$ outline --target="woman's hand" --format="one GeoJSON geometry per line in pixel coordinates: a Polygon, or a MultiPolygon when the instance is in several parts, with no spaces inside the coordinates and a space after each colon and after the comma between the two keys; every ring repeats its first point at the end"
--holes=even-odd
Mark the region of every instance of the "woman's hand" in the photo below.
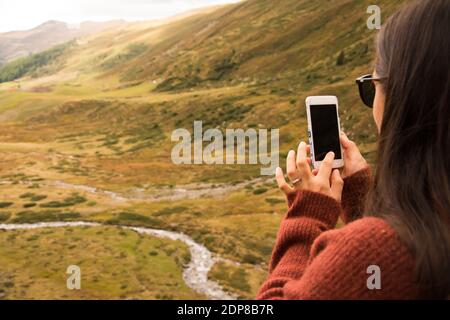
{"type": "Polygon", "coordinates": [[[367,162],[361,154],[358,148],[354,142],[350,140],[344,132],[341,132],[340,140],[343,148],[344,168],[342,174],[343,178],[349,177],[355,173],[368,167],[367,162]]]}
{"type": "Polygon", "coordinates": [[[276,179],[279,187],[286,195],[298,190],[304,190],[319,193],[331,197],[340,202],[343,186],[343,181],[338,170],[332,170],[333,161],[335,156],[333,152],[328,153],[324,160],[322,162],[320,169],[313,174],[310,167],[311,160],[308,157],[309,148],[305,142],[301,142],[298,148],[297,155],[292,149],[289,153],[287,159],[287,174],[294,187],[291,187],[285,180],[283,172],[281,168],[277,168],[276,173],[276,179]]]}

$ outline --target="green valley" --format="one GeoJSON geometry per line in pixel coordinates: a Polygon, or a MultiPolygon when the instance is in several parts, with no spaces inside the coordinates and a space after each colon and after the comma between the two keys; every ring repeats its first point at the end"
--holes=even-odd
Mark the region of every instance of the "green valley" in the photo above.
{"type": "MultiPolygon", "coordinates": [[[[350,137],[357,141],[368,160],[375,159],[376,133],[370,110],[362,107],[354,81],[360,75],[372,72],[376,31],[366,28],[368,0],[248,0],[234,4],[204,9],[163,21],[127,23],[0,66],[0,224],[22,224],[83,221],[101,223],[101,227],[18,230],[0,230],[0,299],[28,298],[89,299],[208,299],[207,294],[197,292],[186,285],[181,274],[191,258],[187,246],[181,242],[120,229],[116,226],[144,227],[183,233],[211,252],[215,262],[208,276],[225,290],[240,298],[253,298],[266,275],[267,264],[286,205],[272,177],[260,177],[260,165],[174,165],[171,159],[171,131],[180,128],[192,128],[194,121],[203,121],[204,128],[280,129],[280,164],[284,167],[284,159],[288,151],[307,138],[304,100],[309,95],[332,94],[340,99],[341,124],[350,137]],[[65,289],[66,267],[77,263],[85,272],[86,291],[70,292],[65,289]]],[[[384,19],[405,1],[380,0],[384,19]]]]}

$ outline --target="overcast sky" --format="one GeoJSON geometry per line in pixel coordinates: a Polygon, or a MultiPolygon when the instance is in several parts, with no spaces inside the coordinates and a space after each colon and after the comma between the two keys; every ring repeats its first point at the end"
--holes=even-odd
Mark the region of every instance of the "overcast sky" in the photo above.
{"type": "Polygon", "coordinates": [[[155,19],[168,17],[182,12],[201,7],[211,5],[238,2],[238,0],[0,0],[0,32],[29,29],[49,20],[57,20],[74,24],[84,21],[104,21],[114,19],[124,19],[130,21],[155,19]]]}

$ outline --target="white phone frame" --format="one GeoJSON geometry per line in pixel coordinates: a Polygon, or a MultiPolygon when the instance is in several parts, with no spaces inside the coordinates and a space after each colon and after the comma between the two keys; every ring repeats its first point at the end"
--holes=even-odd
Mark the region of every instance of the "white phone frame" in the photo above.
{"type": "MultiPolygon", "coordinates": [[[[339,107],[338,100],[336,96],[311,96],[306,98],[306,103],[308,123],[308,133],[309,141],[311,148],[311,157],[312,163],[315,169],[319,169],[323,161],[315,161],[314,146],[314,140],[312,126],[311,116],[311,112],[310,107],[316,105],[336,105],[336,114],[338,122],[338,129],[339,135],[341,131],[339,115],[339,107]]],[[[333,169],[338,169],[344,166],[343,154],[342,145],[340,144],[341,153],[342,159],[335,159],[333,162],[333,169]]]]}

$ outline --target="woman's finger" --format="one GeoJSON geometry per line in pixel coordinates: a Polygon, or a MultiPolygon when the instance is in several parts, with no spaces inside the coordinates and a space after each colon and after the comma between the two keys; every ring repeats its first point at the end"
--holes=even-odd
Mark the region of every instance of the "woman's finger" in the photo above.
{"type": "Polygon", "coordinates": [[[326,156],[321,165],[317,176],[327,180],[328,182],[332,171],[333,161],[335,157],[335,156],[334,152],[329,152],[326,156]]]}
{"type": "Polygon", "coordinates": [[[312,172],[313,176],[317,176],[317,175],[319,171],[318,169],[313,169],[312,172]]]}
{"type": "Polygon", "coordinates": [[[336,170],[333,170],[331,178],[331,191],[334,199],[338,200],[339,201],[341,200],[342,192],[344,184],[344,182],[340,174],[339,170],[335,169],[336,170]]]}
{"type": "Polygon", "coordinates": [[[348,150],[352,150],[355,148],[357,148],[356,144],[348,138],[348,136],[343,132],[341,132],[340,139],[341,144],[344,149],[348,150]]]}
{"type": "Polygon", "coordinates": [[[309,145],[308,144],[306,148],[307,154],[307,160],[310,167],[312,164],[312,160],[310,156],[309,156],[311,152],[311,146],[309,145]]]}
{"type": "MultiPolygon", "coordinates": [[[[310,145],[307,145],[307,156],[308,154],[307,160],[310,167],[312,166],[312,162],[311,147],[310,145]]],[[[314,169],[312,173],[314,176],[317,175],[317,174],[318,173],[314,174],[314,169]]]]}
{"type": "Polygon", "coordinates": [[[287,195],[288,194],[294,191],[295,190],[291,187],[289,185],[286,181],[282,170],[281,168],[277,168],[276,171],[276,179],[278,186],[281,191],[287,195]]]}
{"type": "Polygon", "coordinates": [[[300,142],[300,143],[298,147],[297,156],[297,163],[302,159],[306,158],[307,156],[307,145],[304,141],[300,142]]]}
{"type": "Polygon", "coordinates": [[[307,152],[308,147],[306,143],[305,142],[301,142],[298,147],[298,149],[296,163],[297,168],[300,173],[302,179],[307,179],[311,174],[310,164],[309,164],[307,155],[308,151],[307,152]]]}
{"type": "Polygon", "coordinates": [[[299,178],[300,178],[299,174],[297,170],[295,160],[295,155],[296,157],[295,151],[291,150],[291,152],[290,150],[287,157],[286,164],[287,174],[290,180],[293,181],[299,178]]]}

